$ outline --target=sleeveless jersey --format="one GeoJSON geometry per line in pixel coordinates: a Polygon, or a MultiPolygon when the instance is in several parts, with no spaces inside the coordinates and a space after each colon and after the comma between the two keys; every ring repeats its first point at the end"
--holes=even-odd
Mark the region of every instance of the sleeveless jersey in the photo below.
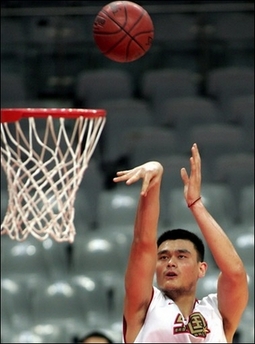
{"type": "MultiPolygon", "coordinates": [[[[172,300],[168,298],[157,288],[153,286],[153,296],[149,306],[144,324],[136,338],[134,343],[227,343],[227,342],[224,332],[222,318],[218,308],[217,294],[210,294],[202,299],[200,300],[196,300],[192,314],[185,320],[176,304],[172,300]]],[[[123,332],[123,338],[126,336],[123,332]]]]}

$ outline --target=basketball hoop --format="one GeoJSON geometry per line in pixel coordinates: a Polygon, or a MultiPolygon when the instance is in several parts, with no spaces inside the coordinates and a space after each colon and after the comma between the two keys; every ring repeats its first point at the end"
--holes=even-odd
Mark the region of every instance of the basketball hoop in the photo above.
{"type": "Polygon", "coordinates": [[[75,230],[73,222],[75,210],[74,205],[76,194],[90,159],[96,147],[105,123],[106,111],[102,109],[96,109],[18,108],[14,109],[1,109],[1,163],[6,174],[7,180],[9,197],[7,210],[1,226],[1,234],[8,234],[11,239],[22,241],[26,239],[29,234],[42,241],[49,237],[59,242],[67,241],[74,242],[75,230]]]}

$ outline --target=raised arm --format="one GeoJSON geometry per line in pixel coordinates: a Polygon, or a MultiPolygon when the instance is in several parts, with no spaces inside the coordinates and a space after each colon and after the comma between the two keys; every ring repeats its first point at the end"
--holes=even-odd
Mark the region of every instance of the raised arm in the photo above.
{"type": "Polygon", "coordinates": [[[127,171],[118,172],[114,182],[120,182],[125,181],[128,186],[142,178],[142,184],[141,193],[139,198],[137,211],[134,228],[134,234],[128,263],[125,278],[125,289],[126,293],[124,307],[124,316],[127,324],[126,335],[127,342],[132,342],[142,326],[146,313],[149,304],[152,296],[152,286],[156,263],[157,251],[157,230],[160,208],[160,187],[163,171],[162,165],[157,162],[152,161],[127,171]]]}
{"type": "Polygon", "coordinates": [[[203,199],[200,199],[201,171],[201,161],[197,145],[195,144],[191,148],[192,156],[190,159],[191,172],[189,177],[184,167],[181,171],[181,175],[184,185],[184,196],[197,223],[206,241],[211,252],[220,271],[217,290],[218,294],[218,307],[223,319],[225,333],[228,340],[230,342],[237,328],[243,312],[247,304],[248,296],[248,292],[247,275],[242,261],[231,242],[221,227],[209,213],[203,203],[203,199]]]}

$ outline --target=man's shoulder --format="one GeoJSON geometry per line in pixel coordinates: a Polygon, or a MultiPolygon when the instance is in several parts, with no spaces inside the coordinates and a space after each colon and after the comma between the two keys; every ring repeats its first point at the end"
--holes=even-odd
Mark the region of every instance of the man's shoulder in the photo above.
{"type": "Polygon", "coordinates": [[[218,303],[218,300],[217,293],[211,293],[209,294],[201,299],[202,300],[197,301],[200,303],[207,303],[214,304],[218,303]]]}
{"type": "Polygon", "coordinates": [[[218,311],[218,300],[217,293],[211,293],[204,297],[200,300],[197,300],[197,306],[200,307],[204,307],[208,309],[213,308],[213,309],[218,311]]]}

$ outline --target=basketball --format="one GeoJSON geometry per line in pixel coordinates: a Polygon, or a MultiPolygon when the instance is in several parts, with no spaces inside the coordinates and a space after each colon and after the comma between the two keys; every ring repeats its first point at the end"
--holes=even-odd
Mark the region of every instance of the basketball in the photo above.
{"type": "Polygon", "coordinates": [[[106,5],[100,10],[95,19],[93,26],[93,34],[94,40],[101,53],[105,55],[108,58],[116,62],[132,62],[142,57],[151,47],[154,36],[154,27],[150,16],[146,10],[138,4],[128,1],[115,1],[106,5]]]}

